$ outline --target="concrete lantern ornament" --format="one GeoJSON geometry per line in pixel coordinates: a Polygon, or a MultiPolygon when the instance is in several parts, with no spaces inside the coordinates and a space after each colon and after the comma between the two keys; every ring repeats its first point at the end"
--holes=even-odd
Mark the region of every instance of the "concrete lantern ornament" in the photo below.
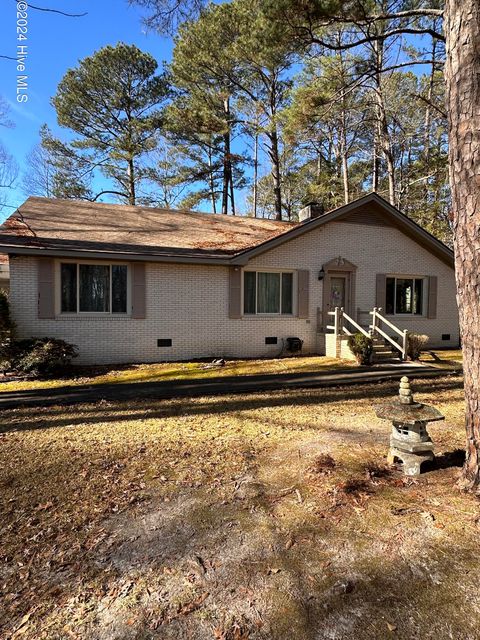
{"type": "Polygon", "coordinates": [[[420,475],[421,463],[434,460],[434,445],[427,431],[427,422],[443,420],[444,416],[434,407],[420,403],[415,402],[413,396],[408,377],[402,377],[400,384],[399,395],[393,402],[376,405],[375,409],[377,417],[392,420],[392,430],[390,438],[390,447],[388,455],[388,461],[391,465],[397,461],[402,462],[405,475],[414,476],[420,475]]]}

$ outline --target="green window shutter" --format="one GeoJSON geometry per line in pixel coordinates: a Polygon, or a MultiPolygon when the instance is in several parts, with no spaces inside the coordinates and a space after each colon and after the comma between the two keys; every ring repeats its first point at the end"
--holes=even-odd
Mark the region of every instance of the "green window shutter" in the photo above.
{"type": "Polygon", "coordinates": [[[438,280],[437,276],[430,276],[428,279],[428,310],[427,317],[430,319],[435,319],[437,316],[437,307],[438,285],[438,280]]]}
{"type": "Polygon", "coordinates": [[[242,269],[239,267],[231,266],[229,273],[229,318],[234,319],[238,319],[242,317],[241,303],[242,269]]]}
{"type": "Polygon", "coordinates": [[[376,274],[376,289],[375,306],[382,309],[384,312],[386,309],[386,274],[376,274]]]}
{"type": "Polygon", "coordinates": [[[55,318],[55,283],[54,270],[55,266],[53,258],[38,258],[38,318],[43,319],[51,319],[55,318]]]}
{"type": "Polygon", "coordinates": [[[145,263],[141,262],[136,262],[131,265],[132,273],[132,318],[139,319],[145,319],[146,315],[146,284],[145,263]]]}
{"type": "Polygon", "coordinates": [[[309,318],[309,280],[310,274],[309,270],[297,270],[297,286],[298,290],[297,311],[297,316],[300,318],[309,318]]]}

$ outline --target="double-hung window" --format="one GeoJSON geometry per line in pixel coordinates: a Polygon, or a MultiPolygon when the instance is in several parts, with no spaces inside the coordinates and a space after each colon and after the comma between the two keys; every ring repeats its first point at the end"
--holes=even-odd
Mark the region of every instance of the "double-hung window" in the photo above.
{"type": "Polygon", "coordinates": [[[99,264],[66,262],[60,264],[60,278],[61,282],[60,303],[61,313],[80,313],[127,314],[128,285],[128,265],[114,264],[99,264]]]}
{"type": "Polygon", "coordinates": [[[425,278],[421,277],[399,277],[387,276],[386,281],[386,306],[385,310],[387,315],[423,315],[424,311],[425,289],[425,278]]]}
{"type": "Polygon", "coordinates": [[[244,271],[244,314],[248,315],[261,314],[291,315],[293,312],[293,272],[278,272],[244,271]]]}

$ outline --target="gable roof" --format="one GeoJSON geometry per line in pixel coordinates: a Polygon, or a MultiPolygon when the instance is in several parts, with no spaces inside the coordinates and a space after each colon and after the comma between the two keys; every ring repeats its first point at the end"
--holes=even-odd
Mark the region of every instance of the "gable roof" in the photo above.
{"type": "Polygon", "coordinates": [[[345,205],[312,219],[308,219],[297,225],[287,233],[260,243],[255,247],[240,252],[232,262],[236,264],[245,264],[250,259],[326,224],[332,222],[346,222],[354,224],[373,224],[377,226],[392,226],[398,228],[409,237],[443,261],[449,266],[454,267],[454,253],[450,248],[404,214],[376,193],[372,192],[345,205]]]}
{"type": "Polygon", "coordinates": [[[372,192],[362,198],[317,217],[298,224],[238,216],[230,216],[120,205],[30,197],[0,228],[0,250],[9,254],[37,254],[54,256],[163,261],[234,265],[245,265],[252,258],[330,222],[345,222],[386,226],[394,226],[453,268],[453,251],[377,194],[372,192]]]}

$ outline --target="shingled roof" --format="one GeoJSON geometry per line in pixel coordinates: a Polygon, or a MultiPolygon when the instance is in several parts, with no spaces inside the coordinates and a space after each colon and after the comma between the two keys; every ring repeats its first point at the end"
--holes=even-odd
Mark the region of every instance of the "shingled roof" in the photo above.
{"type": "Polygon", "coordinates": [[[283,234],[296,225],[290,223],[247,217],[209,214],[183,210],[175,210],[33,197],[29,197],[25,203],[0,226],[0,244],[15,247],[26,247],[49,250],[61,250],[151,255],[196,256],[217,258],[228,257],[283,234]]]}
{"type": "Polygon", "coordinates": [[[0,251],[7,254],[38,254],[52,256],[201,263],[231,265],[246,265],[251,258],[331,222],[340,221],[354,223],[394,226],[452,267],[454,262],[453,251],[377,194],[372,192],[348,204],[297,224],[238,216],[226,216],[186,211],[31,197],[0,227],[0,251]]]}

